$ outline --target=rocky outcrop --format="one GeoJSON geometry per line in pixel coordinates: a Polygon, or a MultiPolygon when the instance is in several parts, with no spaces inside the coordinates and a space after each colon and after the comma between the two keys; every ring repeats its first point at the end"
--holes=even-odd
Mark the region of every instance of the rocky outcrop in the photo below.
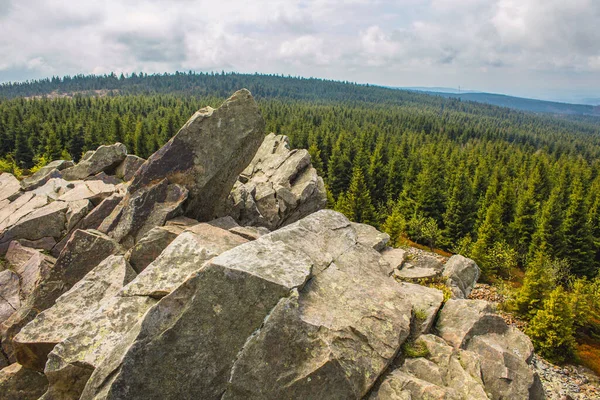
{"type": "Polygon", "coordinates": [[[238,176],[251,161],[259,147],[263,137],[265,123],[250,92],[244,89],[237,92],[228,99],[217,109],[206,107],[196,112],[171,140],[148,159],[134,175],[129,191],[131,196],[140,191],[146,190],[158,180],[166,179],[169,184],[177,184],[183,186],[189,193],[184,209],[185,215],[201,221],[207,221],[215,218],[217,210],[225,201],[238,176]]]}
{"type": "Polygon", "coordinates": [[[389,236],[370,226],[351,222],[336,211],[320,210],[325,201],[322,179],[317,176],[306,150],[290,150],[286,137],[272,134],[263,139],[264,122],[252,97],[244,90],[236,93],[218,109],[204,108],[194,115],[175,137],[146,161],[127,154],[122,145],[105,146],[85,154],[79,164],[53,163],[23,184],[10,175],[0,175],[0,249],[7,254],[0,268],[0,370],[0,398],[83,399],[290,399],[425,399],[540,399],[544,397],[536,374],[531,370],[532,346],[525,335],[506,325],[487,302],[465,300],[480,274],[474,261],[458,256],[447,258],[412,248],[388,249],[389,236]],[[445,283],[456,298],[444,302],[449,290],[438,290],[445,283]],[[49,250],[57,259],[38,251],[49,250]]]}
{"type": "Polygon", "coordinates": [[[229,214],[241,225],[261,226],[273,230],[296,221],[325,207],[327,200],[323,181],[311,165],[310,156],[306,150],[290,150],[288,138],[283,135],[277,135],[270,133],[265,138],[254,158],[240,176],[228,199],[229,214]]]}
{"type": "Polygon", "coordinates": [[[117,142],[116,144],[107,146],[101,146],[95,151],[85,156],[78,164],[72,167],[65,169],[60,173],[65,180],[81,180],[101,172],[111,172],[125,159],[127,152],[125,145],[117,142]]]}

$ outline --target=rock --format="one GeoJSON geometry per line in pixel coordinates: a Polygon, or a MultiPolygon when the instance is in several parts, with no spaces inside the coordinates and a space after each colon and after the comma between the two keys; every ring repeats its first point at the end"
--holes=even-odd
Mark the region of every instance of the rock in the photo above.
{"type": "Polygon", "coordinates": [[[45,169],[47,167],[44,167],[31,176],[25,178],[21,181],[21,185],[22,189],[26,191],[35,189],[47,183],[51,179],[57,178],[61,178],[62,176],[59,170],[55,168],[45,169]]]}
{"type": "Polygon", "coordinates": [[[115,185],[111,184],[107,184],[99,180],[94,180],[92,181],[82,181],[77,183],[73,189],[60,196],[57,200],[62,201],[66,201],[70,202],[82,200],[88,200],[96,205],[106,198],[113,194],[116,190],[115,185]]]}
{"type": "Polygon", "coordinates": [[[75,182],[69,182],[59,177],[57,178],[52,178],[50,179],[42,185],[31,191],[34,194],[40,196],[46,196],[53,200],[57,200],[61,196],[75,187],[75,182]]]}
{"type": "Polygon", "coordinates": [[[144,159],[134,155],[127,155],[120,165],[116,168],[115,172],[115,176],[125,181],[131,180],[133,176],[145,161],[144,159]]]}
{"type": "Polygon", "coordinates": [[[49,396],[65,396],[69,398],[79,398],[86,382],[92,372],[113,349],[142,316],[158,299],[168,294],[182,283],[190,273],[201,269],[206,261],[222,252],[245,242],[245,240],[222,229],[205,224],[199,224],[180,235],[164,250],[162,254],[110,301],[103,304],[102,308],[84,323],[77,334],[58,344],[50,355],[45,371],[50,381],[49,396]]]}
{"type": "Polygon", "coordinates": [[[14,196],[18,196],[21,188],[20,182],[12,174],[8,173],[0,173],[0,201],[7,199],[12,201],[14,196]]]}
{"type": "Polygon", "coordinates": [[[127,258],[134,270],[138,273],[142,272],[149,264],[155,260],[168,245],[184,231],[185,227],[176,226],[170,225],[172,226],[157,227],[152,229],[136,243],[136,245],[129,250],[127,254],[127,258]]]}
{"type": "Polygon", "coordinates": [[[402,265],[407,257],[407,253],[405,250],[397,248],[385,248],[382,252],[382,257],[385,262],[389,264],[389,275],[392,275],[394,271],[399,269],[402,265]]]}
{"type": "Polygon", "coordinates": [[[10,243],[8,250],[5,256],[5,260],[15,269],[20,269],[35,255],[40,253],[37,250],[27,247],[16,241],[10,243]]]}
{"type": "Polygon", "coordinates": [[[159,182],[142,188],[136,192],[128,193],[122,201],[102,223],[98,229],[108,234],[116,240],[122,243],[127,247],[131,247],[154,227],[164,225],[166,221],[175,217],[181,213],[181,208],[188,195],[187,189],[177,184],[168,184],[167,180],[163,179],[159,182]]]}
{"type": "Polygon", "coordinates": [[[406,255],[406,259],[398,270],[393,271],[394,276],[401,280],[415,281],[432,279],[439,277],[443,273],[444,266],[435,255],[422,251],[414,251],[406,255]]]}
{"type": "Polygon", "coordinates": [[[51,266],[53,266],[56,260],[32,248],[26,247],[19,242],[13,240],[10,245],[6,255],[6,259],[11,266],[13,271],[19,275],[20,283],[20,298],[27,300],[36,286],[51,266]]]}
{"type": "Polygon", "coordinates": [[[228,231],[244,238],[248,240],[255,240],[264,235],[270,233],[268,229],[263,227],[233,227],[228,231]]]}
{"type": "Polygon", "coordinates": [[[49,251],[54,248],[56,244],[56,240],[52,237],[46,237],[39,239],[35,240],[19,239],[19,243],[20,243],[24,246],[45,251],[49,251]]]}
{"type": "Polygon", "coordinates": [[[481,360],[481,369],[486,391],[491,393],[491,399],[498,400],[507,398],[516,399],[521,398],[534,400],[545,399],[544,391],[539,378],[529,367],[529,363],[533,354],[533,347],[528,337],[515,328],[511,327],[501,334],[494,333],[472,337],[467,346],[468,350],[478,354],[481,360]]]}
{"type": "Polygon", "coordinates": [[[239,90],[216,110],[206,106],[195,113],[174,137],[148,159],[136,172],[128,189],[131,196],[141,191],[145,191],[156,182],[165,179],[171,184],[180,184],[190,192],[184,208],[185,215],[200,221],[207,221],[215,218],[217,209],[222,207],[238,176],[251,161],[262,142],[265,124],[257,105],[248,90],[239,90]]]}
{"type": "Polygon", "coordinates": [[[451,289],[455,298],[467,298],[473,289],[480,275],[480,270],[476,263],[472,260],[459,255],[453,255],[446,263],[442,275],[447,278],[447,284],[451,289]]]}
{"type": "Polygon", "coordinates": [[[37,400],[45,392],[48,382],[45,376],[41,373],[26,368],[16,363],[4,368],[0,372],[0,397],[4,400],[37,400]]]}
{"type": "Polygon", "coordinates": [[[125,344],[114,350],[93,373],[81,398],[219,398],[247,398],[321,398],[326,393],[335,393],[341,398],[361,398],[395,356],[410,330],[412,304],[397,283],[381,272],[379,252],[358,242],[358,235],[349,221],[340,214],[332,211],[321,211],[251,242],[236,247],[213,259],[149,311],[125,344]],[[158,376],[172,384],[159,384],[158,376]]]}
{"type": "Polygon", "coordinates": [[[66,213],[69,206],[68,202],[56,201],[36,209],[22,218],[16,223],[5,231],[0,238],[0,247],[7,249],[9,242],[18,239],[36,240],[48,237],[59,239],[66,233],[66,213]]]}
{"type": "Polygon", "coordinates": [[[38,196],[31,192],[27,192],[0,210],[0,233],[10,227],[14,225],[20,220],[37,209],[48,204],[49,200],[47,196],[38,196]]]}
{"type": "Polygon", "coordinates": [[[458,300],[450,299],[444,305],[439,314],[436,324],[436,329],[439,336],[455,348],[464,348],[472,337],[479,335],[491,333],[504,333],[508,328],[503,319],[495,313],[495,309],[493,305],[485,301],[479,300],[458,300]]]}
{"type": "Polygon", "coordinates": [[[387,243],[389,242],[390,238],[388,234],[380,232],[372,226],[366,224],[352,223],[352,225],[357,234],[359,242],[366,246],[374,249],[377,251],[381,251],[385,249],[387,243]]]}
{"type": "Polygon", "coordinates": [[[20,299],[19,295],[20,289],[20,279],[17,274],[10,270],[5,270],[0,272],[0,323],[1,323],[8,319],[13,313],[17,311],[20,306],[20,299]]]}
{"type": "Polygon", "coordinates": [[[379,389],[371,398],[373,400],[384,400],[399,399],[420,400],[436,399],[445,400],[463,400],[455,392],[450,389],[442,387],[418,378],[399,369],[394,371],[384,380],[379,389]]]}
{"type": "Polygon", "coordinates": [[[87,274],[68,291],[59,297],[53,306],[39,314],[35,319],[25,326],[13,340],[13,346],[15,357],[20,364],[33,370],[43,371],[47,360],[48,353],[53,349],[55,345],[73,336],[84,322],[90,319],[106,300],[111,298],[119,292],[125,284],[129,283],[137,275],[122,256],[111,255],[105,259],[87,274]]]}
{"type": "Polygon", "coordinates": [[[247,242],[245,239],[219,228],[213,227],[207,224],[201,224],[177,236],[141,274],[122,291],[122,296],[148,296],[156,298],[160,298],[172,292],[187,276],[201,268],[205,262],[223,252],[247,242]]]}
{"type": "MultiPolygon", "coordinates": [[[[165,226],[188,227],[191,226],[196,225],[199,223],[198,221],[184,216],[179,216],[169,220],[165,223],[165,226]]],[[[212,224],[212,220],[209,224],[226,229],[228,229],[221,226],[212,224]]]]}
{"type": "Polygon", "coordinates": [[[80,180],[103,171],[109,172],[119,165],[125,158],[127,154],[126,146],[120,143],[107,146],[101,146],[94,152],[90,154],[87,158],[83,158],[78,164],[62,171],[63,178],[67,180],[80,180]]]}
{"type": "Polygon", "coordinates": [[[440,309],[443,303],[444,297],[442,291],[415,284],[402,282],[397,284],[399,284],[402,292],[408,295],[412,304],[414,317],[414,326],[412,334],[416,337],[421,334],[429,333],[440,309]]]}
{"type": "Polygon", "coordinates": [[[22,189],[26,191],[35,189],[39,187],[44,185],[48,180],[55,178],[61,178],[62,176],[60,172],[61,171],[74,165],[73,161],[61,160],[57,160],[51,162],[45,166],[39,169],[37,172],[30,176],[25,178],[21,181],[21,185],[22,189]]]}
{"type": "Polygon", "coordinates": [[[98,181],[102,182],[106,184],[117,185],[122,183],[123,181],[115,176],[111,175],[107,175],[104,171],[89,177],[85,178],[84,181],[98,181]]]}
{"type": "Polygon", "coordinates": [[[70,238],[72,234],[71,232],[77,229],[85,230],[94,229],[94,230],[98,229],[101,224],[104,220],[111,213],[124,197],[124,195],[120,193],[114,193],[103,201],[89,212],[84,218],[79,221],[63,239],[52,248],[51,253],[53,256],[58,257],[60,253],[70,238]]]}
{"type": "Polygon", "coordinates": [[[239,227],[239,224],[230,216],[227,216],[219,218],[207,222],[208,224],[224,229],[228,230],[230,229],[239,227]]]}
{"type": "Polygon", "coordinates": [[[66,215],[67,222],[66,228],[69,232],[76,227],[81,219],[85,217],[90,210],[93,209],[93,205],[90,201],[86,199],[70,201],[66,215]]]}
{"type": "Polygon", "coordinates": [[[292,223],[325,207],[326,203],[326,194],[323,182],[310,162],[310,156],[306,150],[289,150],[289,141],[286,136],[270,133],[265,138],[254,158],[241,175],[228,199],[229,205],[229,214],[235,218],[240,224],[266,227],[270,230],[292,223]]]}

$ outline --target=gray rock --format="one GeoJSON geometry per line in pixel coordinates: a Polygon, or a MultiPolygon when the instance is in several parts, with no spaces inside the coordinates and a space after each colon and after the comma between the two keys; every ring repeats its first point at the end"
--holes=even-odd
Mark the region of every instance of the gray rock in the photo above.
{"type": "Polygon", "coordinates": [[[219,218],[207,222],[208,224],[224,229],[228,230],[234,228],[239,227],[239,224],[230,216],[227,216],[219,218]]]}
{"type": "Polygon", "coordinates": [[[386,246],[390,239],[389,235],[386,233],[380,232],[372,226],[366,224],[352,223],[353,228],[356,232],[358,241],[364,245],[372,248],[380,252],[384,250],[386,246]]]}
{"type": "Polygon", "coordinates": [[[0,324],[6,320],[20,308],[21,303],[19,294],[20,292],[20,279],[17,274],[10,270],[5,270],[0,272],[0,324]]]}
{"type": "Polygon", "coordinates": [[[45,392],[48,382],[45,376],[41,373],[25,368],[16,363],[4,368],[0,372],[0,395],[3,400],[37,400],[45,392]]]}
{"type": "Polygon", "coordinates": [[[273,230],[296,221],[325,207],[326,203],[326,194],[323,182],[310,162],[310,156],[306,150],[290,150],[287,136],[270,133],[265,138],[254,158],[241,175],[228,199],[229,207],[228,213],[243,225],[261,226],[273,230]]]}
{"type": "Polygon", "coordinates": [[[399,270],[393,270],[394,276],[401,280],[414,281],[433,279],[441,276],[444,269],[444,266],[437,256],[426,252],[413,249],[406,256],[404,261],[399,270]]]}
{"type": "Polygon", "coordinates": [[[270,233],[268,229],[263,227],[253,227],[250,226],[246,227],[233,227],[228,231],[244,238],[248,240],[255,240],[264,235],[270,233]]]}
{"type": "Polygon", "coordinates": [[[124,285],[128,283],[135,277],[135,273],[123,257],[113,255],[108,257],[88,273],[69,290],[58,298],[53,306],[37,315],[35,319],[26,325],[13,340],[13,346],[15,357],[20,364],[28,368],[43,371],[47,360],[48,353],[59,343],[76,334],[83,323],[93,317],[94,313],[101,307],[103,303],[118,293],[124,285]]]}
{"type": "Polygon", "coordinates": [[[18,195],[20,191],[21,187],[20,183],[17,178],[15,178],[12,174],[8,173],[0,173],[0,201],[7,199],[9,200],[13,200],[13,197],[18,195]]]}
{"type": "Polygon", "coordinates": [[[439,290],[415,284],[401,282],[399,284],[402,292],[407,294],[412,305],[414,317],[414,325],[412,333],[415,337],[421,334],[425,334],[430,332],[436,317],[443,303],[443,293],[439,290]]]}
{"type": "Polygon", "coordinates": [[[184,231],[185,227],[175,226],[166,226],[162,227],[157,227],[152,229],[137,242],[135,246],[130,249],[127,254],[127,259],[135,271],[139,273],[141,272],[160,255],[163,250],[184,231]]]}
{"type": "Polygon", "coordinates": [[[263,138],[265,123],[253,98],[248,90],[243,89],[235,93],[217,109],[206,107],[195,113],[174,137],[148,159],[135,174],[128,191],[131,195],[166,177],[169,184],[180,184],[190,192],[184,210],[186,216],[202,221],[207,221],[216,217],[216,210],[223,205],[238,176],[251,161],[259,147],[263,138]]]}
{"type": "Polygon", "coordinates": [[[454,297],[459,298],[467,298],[473,289],[480,275],[480,270],[476,263],[472,260],[459,255],[453,255],[446,263],[442,275],[447,278],[447,284],[451,289],[454,297]]]}
{"type": "Polygon", "coordinates": [[[116,168],[115,172],[115,176],[125,181],[131,180],[137,171],[146,160],[137,156],[133,155],[127,155],[121,164],[116,168]]]}
{"type": "Polygon", "coordinates": [[[88,177],[83,180],[86,181],[100,181],[106,184],[117,185],[122,183],[123,181],[117,177],[112,175],[109,175],[104,172],[100,172],[100,173],[88,177]]]}
{"type": "Polygon", "coordinates": [[[388,263],[389,267],[389,275],[392,275],[394,271],[399,269],[402,265],[406,259],[408,253],[404,250],[399,248],[390,248],[388,247],[383,250],[381,254],[384,262],[388,263]]]}
{"type": "Polygon", "coordinates": [[[63,178],[67,180],[80,180],[103,171],[109,172],[118,166],[125,158],[127,154],[126,147],[120,143],[107,146],[101,146],[94,152],[90,154],[87,158],[83,158],[78,164],[62,171],[63,178]]]}
{"type": "Polygon", "coordinates": [[[135,329],[136,323],[151,306],[160,298],[168,294],[182,283],[190,273],[201,269],[206,261],[224,251],[247,241],[222,229],[205,224],[198,224],[182,234],[164,250],[160,256],[111,300],[103,304],[102,308],[83,323],[78,333],[58,344],[50,355],[45,371],[51,384],[47,394],[48,398],[79,398],[86,382],[93,370],[118,346],[121,339],[128,336],[129,329],[135,329]]]}
{"type": "Polygon", "coordinates": [[[8,228],[16,224],[20,220],[37,209],[48,204],[49,200],[47,196],[37,196],[33,193],[27,192],[9,204],[5,205],[0,211],[0,235],[8,228]]]}
{"type": "MultiPolygon", "coordinates": [[[[0,247],[7,248],[10,241],[19,239],[36,240],[48,237],[52,237],[55,239],[61,239],[66,232],[66,214],[69,206],[68,202],[56,201],[41,207],[37,208],[20,219],[17,223],[5,230],[4,234],[0,238],[0,247]]],[[[33,201],[38,197],[36,196],[33,201]]]]}
{"type": "Polygon", "coordinates": [[[62,176],[60,172],[61,171],[74,165],[73,161],[61,160],[57,160],[51,162],[45,166],[39,169],[37,172],[30,176],[25,178],[21,181],[21,185],[22,189],[26,191],[35,189],[39,187],[44,185],[48,180],[55,178],[61,178],[62,176]]]}
{"type": "Polygon", "coordinates": [[[444,305],[439,313],[436,328],[437,334],[449,344],[456,348],[464,348],[472,337],[490,333],[504,333],[508,328],[503,319],[495,313],[495,308],[492,304],[482,300],[458,300],[450,299],[444,305]]]}
{"type": "Polygon", "coordinates": [[[128,193],[120,203],[115,207],[111,213],[102,223],[98,229],[108,234],[119,242],[130,248],[154,227],[164,225],[166,221],[181,214],[181,208],[188,195],[187,189],[177,184],[168,184],[167,179],[142,188],[134,192],[128,193]]]}
{"type": "Polygon", "coordinates": [[[427,400],[431,399],[450,400],[464,400],[456,393],[451,389],[440,386],[418,378],[397,368],[384,381],[377,392],[370,398],[373,400],[390,400],[394,399],[427,400]]]}
{"type": "Polygon", "coordinates": [[[61,196],[67,192],[74,188],[77,183],[81,183],[81,181],[73,182],[69,182],[59,177],[57,178],[52,178],[40,186],[35,189],[31,190],[31,194],[32,193],[39,196],[46,196],[53,200],[57,200],[61,196]]]}
{"type": "Polygon", "coordinates": [[[35,240],[19,239],[19,243],[25,246],[36,249],[42,250],[49,251],[54,248],[56,244],[56,240],[52,237],[46,237],[39,239],[35,240]]]}
{"type": "Polygon", "coordinates": [[[83,200],[89,200],[96,205],[106,198],[113,194],[116,190],[115,185],[111,184],[107,184],[99,180],[94,180],[90,181],[80,181],[75,184],[75,187],[59,197],[58,201],[65,201],[69,202],[83,200]]]}

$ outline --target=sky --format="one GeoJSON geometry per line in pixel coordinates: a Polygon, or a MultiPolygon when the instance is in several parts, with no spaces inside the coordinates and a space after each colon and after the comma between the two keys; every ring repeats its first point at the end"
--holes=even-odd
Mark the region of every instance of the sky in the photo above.
{"type": "Polygon", "coordinates": [[[566,101],[582,101],[587,98],[600,98],[600,0],[219,0],[102,0],[0,0],[0,82],[16,81],[53,76],[136,72],[157,73],[180,71],[216,71],[257,72],[332,79],[399,87],[416,86],[463,88],[537,98],[566,101]]]}

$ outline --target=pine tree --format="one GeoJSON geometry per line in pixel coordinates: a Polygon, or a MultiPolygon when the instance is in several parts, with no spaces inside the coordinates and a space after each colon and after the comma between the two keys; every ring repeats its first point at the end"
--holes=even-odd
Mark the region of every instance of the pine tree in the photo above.
{"type": "Polygon", "coordinates": [[[550,294],[544,303],[543,307],[531,320],[526,332],[531,339],[537,351],[544,357],[551,361],[562,363],[572,355],[575,347],[574,331],[574,319],[571,307],[569,296],[561,286],[557,286],[550,294]]]}
{"type": "Polygon", "coordinates": [[[34,164],[33,161],[34,154],[27,140],[25,133],[19,129],[16,134],[14,156],[15,160],[19,167],[27,169],[33,167],[34,164]]]}
{"type": "Polygon", "coordinates": [[[340,196],[336,204],[336,210],[346,215],[351,221],[369,224],[375,224],[375,210],[372,204],[370,194],[364,178],[363,170],[359,167],[354,167],[352,178],[348,191],[340,196]]]}
{"type": "Polygon", "coordinates": [[[474,206],[473,197],[469,180],[468,180],[466,168],[463,166],[457,171],[448,200],[443,218],[445,228],[444,233],[446,247],[451,248],[456,246],[460,240],[471,232],[474,222],[474,206]]]}
{"type": "Polygon", "coordinates": [[[400,205],[397,203],[393,205],[392,211],[386,219],[382,226],[382,230],[387,233],[390,237],[390,246],[398,246],[401,236],[406,230],[406,221],[401,211],[400,205]]]}
{"type": "Polygon", "coordinates": [[[342,146],[344,135],[340,135],[333,149],[331,157],[328,164],[328,168],[327,183],[333,195],[337,198],[341,193],[347,189],[352,177],[352,165],[347,151],[342,148],[342,146]]]}
{"type": "Polygon", "coordinates": [[[545,300],[556,285],[556,278],[553,273],[554,271],[547,256],[539,251],[528,265],[524,276],[523,285],[519,290],[512,305],[513,308],[523,317],[530,320],[542,307],[545,300]]]}
{"type": "Polygon", "coordinates": [[[74,161],[77,162],[80,160],[85,144],[84,138],[85,134],[84,133],[84,129],[82,125],[78,125],[75,129],[75,131],[73,134],[69,143],[69,153],[73,158],[74,161]]]}
{"type": "Polygon", "coordinates": [[[309,147],[308,151],[311,157],[311,161],[312,165],[317,171],[320,176],[324,176],[324,171],[323,162],[321,156],[321,152],[315,143],[314,143],[309,147]]]}
{"type": "Polygon", "coordinates": [[[587,208],[584,195],[584,189],[580,180],[576,180],[573,184],[573,189],[569,201],[569,205],[566,211],[563,229],[565,244],[563,251],[563,257],[567,259],[571,265],[571,272],[580,277],[586,276],[591,277],[597,272],[593,264],[593,239],[591,230],[588,219],[587,208]]]}
{"type": "Polygon", "coordinates": [[[488,264],[488,254],[493,247],[495,243],[502,240],[501,227],[501,209],[498,203],[494,202],[488,207],[484,221],[478,230],[477,237],[477,241],[474,243],[471,256],[478,264],[481,267],[483,275],[489,277],[495,274],[497,271],[492,270],[489,262],[488,264]]]}
{"type": "Polygon", "coordinates": [[[56,160],[61,159],[62,151],[62,146],[57,136],[56,132],[50,130],[46,143],[45,156],[48,161],[52,161],[56,160]]]}
{"type": "Polygon", "coordinates": [[[439,163],[430,160],[425,163],[424,167],[418,175],[415,184],[415,200],[417,204],[417,213],[421,214],[425,217],[430,217],[437,221],[441,221],[444,210],[444,197],[443,174],[440,170],[439,163]]]}
{"type": "Polygon", "coordinates": [[[564,241],[562,228],[563,220],[563,211],[560,206],[560,190],[557,188],[552,191],[550,196],[541,209],[541,212],[538,208],[538,215],[536,218],[536,227],[532,239],[528,254],[528,258],[533,258],[538,251],[552,258],[558,257],[563,253],[564,241]]]}
{"type": "Polygon", "coordinates": [[[509,227],[510,235],[512,239],[512,244],[521,255],[523,260],[532,242],[532,238],[535,231],[535,219],[537,212],[537,205],[532,188],[521,194],[518,200],[515,217],[509,227]]]}

